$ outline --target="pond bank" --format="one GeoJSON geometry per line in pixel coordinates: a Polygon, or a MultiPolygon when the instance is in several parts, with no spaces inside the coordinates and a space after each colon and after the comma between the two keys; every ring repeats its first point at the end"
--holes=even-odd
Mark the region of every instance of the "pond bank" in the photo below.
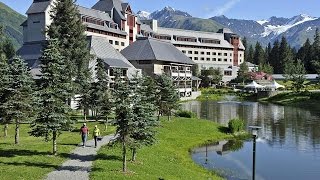
{"type": "Polygon", "coordinates": [[[99,152],[97,160],[94,163],[93,171],[91,175],[91,179],[174,179],[221,179],[217,175],[195,164],[190,157],[190,151],[194,148],[206,143],[219,140],[232,138],[232,135],[229,135],[223,132],[222,128],[216,123],[204,120],[181,118],[173,118],[173,121],[162,121],[161,126],[158,128],[157,143],[150,147],[145,147],[138,152],[137,162],[134,163],[130,162],[128,164],[129,174],[125,175],[121,173],[122,162],[121,159],[121,151],[120,147],[103,147],[99,152]]]}

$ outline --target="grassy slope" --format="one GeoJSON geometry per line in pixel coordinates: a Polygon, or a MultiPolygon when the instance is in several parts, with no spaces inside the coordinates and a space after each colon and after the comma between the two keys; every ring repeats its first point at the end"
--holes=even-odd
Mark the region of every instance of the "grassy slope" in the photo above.
{"type": "Polygon", "coordinates": [[[20,47],[21,46],[23,42],[22,27],[20,26],[26,19],[26,17],[20,14],[12,9],[1,2],[0,3],[0,24],[5,26],[6,27],[5,30],[6,35],[11,39],[16,48],[20,47]]]}
{"type": "MultiPolygon", "coordinates": [[[[1,175],[0,179],[26,179],[30,180],[43,179],[45,175],[61,165],[69,156],[71,152],[81,140],[79,132],[66,132],[61,135],[58,139],[58,151],[59,155],[56,157],[50,155],[52,148],[51,142],[46,142],[41,138],[30,137],[28,134],[29,129],[29,125],[22,125],[21,130],[20,138],[21,142],[19,145],[14,145],[14,125],[10,125],[8,133],[10,137],[4,138],[3,136],[2,127],[1,125],[0,148],[0,169],[1,175]]],[[[92,129],[98,123],[88,123],[89,128],[92,129]]],[[[110,131],[108,132],[104,132],[104,134],[109,133],[115,129],[109,127],[110,131]]],[[[99,125],[100,129],[103,130],[105,126],[99,125]]],[[[77,124],[77,128],[81,126],[81,124],[77,124]]]]}
{"type": "Polygon", "coordinates": [[[105,147],[99,151],[99,158],[94,163],[94,170],[91,175],[91,179],[139,179],[172,179],[220,179],[218,176],[195,164],[192,160],[189,151],[193,148],[210,141],[218,140],[231,137],[219,131],[218,125],[213,122],[195,119],[174,118],[171,122],[163,121],[161,127],[159,128],[158,141],[154,146],[144,148],[138,152],[138,163],[128,163],[128,169],[132,172],[127,175],[122,174],[120,170],[122,166],[121,157],[121,152],[119,147],[115,148],[105,147]]]}

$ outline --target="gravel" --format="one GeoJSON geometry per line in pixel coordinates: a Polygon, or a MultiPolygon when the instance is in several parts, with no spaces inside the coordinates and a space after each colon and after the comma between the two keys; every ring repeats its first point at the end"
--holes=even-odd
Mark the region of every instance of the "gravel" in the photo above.
{"type": "Polygon", "coordinates": [[[110,140],[114,139],[114,135],[109,135],[111,136],[106,136],[100,141],[98,141],[98,145],[95,149],[94,146],[94,140],[87,141],[86,146],[87,147],[82,147],[82,143],[74,150],[70,156],[70,159],[64,163],[56,170],[52,172],[47,175],[46,180],[89,180],[89,174],[91,170],[92,164],[95,159],[96,154],[97,156],[97,152],[101,147],[102,146],[107,144],[111,141],[110,140]]]}

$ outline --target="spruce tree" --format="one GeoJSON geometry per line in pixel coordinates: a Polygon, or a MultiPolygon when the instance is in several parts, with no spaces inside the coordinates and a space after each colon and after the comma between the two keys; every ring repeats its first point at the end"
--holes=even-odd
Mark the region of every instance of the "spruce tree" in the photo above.
{"type": "Polygon", "coordinates": [[[265,60],[266,64],[270,64],[271,60],[272,52],[272,47],[270,42],[269,42],[266,48],[265,53],[265,60]]]}
{"type": "Polygon", "coordinates": [[[137,73],[131,81],[130,85],[133,92],[132,96],[133,102],[132,106],[133,110],[133,121],[132,125],[133,131],[130,135],[131,141],[130,145],[132,150],[132,161],[136,161],[137,151],[143,146],[151,146],[155,141],[155,132],[156,134],[155,128],[159,123],[154,116],[155,108],[154,104],[150,100],[150,93],[147,86],[148,83],[144,82],[150,80],[146,77],[141,77],[137,73]]]}
{"type": "Polygon", "coordinates": [[[261,65],[259,64],[264,64],[265,62],[265,56],[264,51],[260,43],[258,42],[257,41],[255,48],[254,59],[254,64],[261,65]]]}
{"type": "Polygon", "coordinates": [[[280,46],[279,49],[279,62],[276,64],[279,68],[278,74],[279,73],[281,74],[284,73],[285,64],[290,63],[292,63],[293,57],[292,53],[291,48],[288,44],[286,38],[283,36],[281,40],[280,46]]]}
{"type": "Polygon", "coordinates": [[[296,62],[290,61],[289,62],[285,64],[284,74],[285,78],[289,81],[289,80],[293,82],[293,84],[292,84],[296,92],[299,92],[303,87],[303,85],[306,79],[305,74],[306,76],[306,72],[304,66],[304,65],[301,60],[297,60],[296,62]]]}
{"type": "Polygon", "coordinates": [[[240,66],[238,73],[237,81],[238,79],[244,86],[244,84],[248,79],[249,81],[249,69],[246,63],[242,63],[240,66]]]}
{"type": "Polygon", "coordinates": [[[309,38],[308,38],[302,47],[298,50],[297,57],[299,59],[303,62],[305,67],[306,67],[306,71],[311,74],[317,73],[316,72],[314,65],[313,67],[312,60],[312,46],[309,38]]]}
{"type": "Polygon", "coordinates": [[[246,57],[246,62],[249,62],[254,63],[254,56],[255,52],[254,54],[254,49],[252,45],[250,45],[247,56],[246,57]]]}
{"type": "Polygon", "coordinates": [[[314,39],[314,43],[312,45],[312,64],[315,68],[315,70],[320,76],[320,35],[319,28],[317,28],[315,34],[314,39]]]}
{"type": "Polygon", "coordinates": [[[21,122],[31,120],[29,119],[32,115],[33,107],[32,108],[33,101],[32,97],[33,90],[32,88],[33,84],[33,80],[31,75],[28,70],[27,65],[20,57],[14,57],[9,67],[8,75],[9,79],[9,82],[6,88],[5,102],[2,105],[1,109],[4,110],[4,117],[7,122],[15,122],[15,144],[19,144],[20,124],[21,122]]]}
{"type": "MultiPolygon", "coordinates": [[[[64,60],[66,65],[65,71],[63,74],[68,77],[70,82],[75,80],[78,84],[78,86],[84,85],[86,83],[81,83],[81,81],[87,81],[87,78],[90,77],[89,64],[90,58],[91,58],[86,39],[85,31],[85,27],[81,21],[79,12],[75,4],[74,0],[57,0],[54,4],[51,13],[52,22],[47,31],[48,36],[52,39],[57,39],[60,51],[62,56],[64,56],[64,60]]],[[[72,93],[78,93],[74,87],[69,96],[71,97],[72,93]]]]}
{"type": "MultiPolygon", "coordinates": [[[[7,132],[8,128],[8,124],[5,118],[4,119],[5,113],[5,109],[3,108],[3,104],[6,102],[7,98],[7,93],[9,82],[9,66],[8,61],[5,55],[3,55],[5,54],[0,52],[0,91],[0,113],[1,123],[4,123],[4,137],[7,137],[8,133],[7,132]]],[[[1,46],[0,48],[1,50],[1,46]]]]}
{"type": "Polygon", "coordinates": [[[130,88],[128,81],[121,78],[121,70],[117,69],[116,71],[115,69],[115,80],[113,94],[114,99],[115,103],[115,115],[116,115],[115,119],[116,133],[119,135],[117,139],[122,145],[122,160],[123,164],[122,168],[123,172],[127,172],[127,152],[128,144],[130,141],[130,136],[133,130],[133,120],[134,116],[132,106],[133,102],[131,97],[132,95],[132,91],[130,88]]]}
{"type": "Polygon", "coordinates": [[[280,61],[280,57],[279,42],[280,41],[276,40],[273,45],[273,47],[271,51],[270,60],[270,64],[274,69],[274,73],[276,74],[280,74],[281,72],[280,61]]]}
{"type": "Polygon", "coordinates": [[[165,114],[167,115],[169,121],[171,117],[172,110],[177,108],[178,107],[179,95],[176,87],[175,87],[171,78],[165,75],[161,75],[156,78],[158,89],[159,87],[159,94],[158,96],[159,98],[156,104],[159,110],[158,117],[159,120],[159,115],[164,113],[165,114]]]}
{"type": "Polygon", "coordinates": [[[42,56],[40,59],[41,65],[40,63],[41,71],[40,86],[37,93],[38,100],[39,112],[35,120],[32,124],[32,130],[30,134],[37,137],[44,137],[46,141],[52,140],[53,146],[53,155],[57,155],[57,139],[64,129],[69,129],[70,121],[67,115],[70,107],[66,105],[66,101],[69,96],[70,84],[69,78],[65,76],[64,72],[67,67],[65,61],[64,56],[61,55],[59,45],[57,40],[49,40],[49,44],[44,51],[42,56]]]}

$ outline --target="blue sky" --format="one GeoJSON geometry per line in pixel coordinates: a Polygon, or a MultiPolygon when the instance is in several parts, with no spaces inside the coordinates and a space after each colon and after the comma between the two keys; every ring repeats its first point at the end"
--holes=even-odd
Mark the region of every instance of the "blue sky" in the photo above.
{"type": "MultiPolygon", "coordinates": [[[[225,15],[230,18],[247,19],[252,19],[256,20],[267,19],[272,16],[285,17],[291,17],[300,14],[306,14],[317,17],[320,17],[320,13],[319,9],[320,5],[320,0],[287,0],[125,0],[130,3],[134,11],[142,10],[152,12],[156,10],[161,9],[166,6],[170,6],[176,9],[185,11],[196,17],[208,18],[217,15],[225,15]]],[[[2,2],[8,5],[20,13],[24,14],[33,0],[0,0],[2,2]]],[[[90,7],[99,0],[77,0],[79,4],[88,7],[90,7]]]]}

